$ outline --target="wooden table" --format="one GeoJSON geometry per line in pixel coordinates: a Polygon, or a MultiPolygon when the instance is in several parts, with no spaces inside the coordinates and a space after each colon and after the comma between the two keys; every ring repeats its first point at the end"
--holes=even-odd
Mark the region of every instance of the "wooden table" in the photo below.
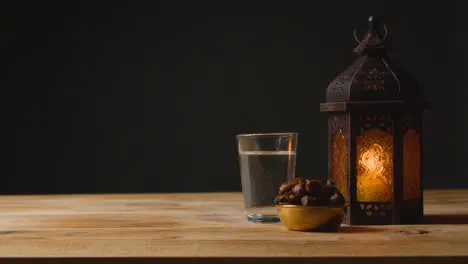
{"type": "Polygon", "coordinates": [[[353,227],[343,226],[340,233],[307,233],[287,231],[281,224],[256,224],[247,222],[243,215],[242,197],[240,193],[104,195],[28,196],[4,196],[0,198],[0,263],[95,263],[99,262],[116,263],[235,263],[311,263],[311,259],[319,261],[314,263],[374,263],[377,257],[379,263],[403,263],[423,260],[427,263],[468,263],[468,190],[425,191],[425,208],[427,224],[411,226],[379,226],[353,227]]]}

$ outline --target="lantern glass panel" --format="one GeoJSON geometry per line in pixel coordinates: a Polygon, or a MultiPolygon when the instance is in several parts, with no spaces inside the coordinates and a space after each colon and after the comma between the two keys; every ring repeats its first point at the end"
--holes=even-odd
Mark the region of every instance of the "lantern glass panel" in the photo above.
{"type": "Polygon", "coordinates": [[[404,168],[403,172],[404,178],[403,176],[404,187],[403,192],[404,196],[404,200],[414,199],[420,197],[420,144],[420,133],[415,129],[410,129],[406,131],[404,137],[403,156],[404,168]]]}
{"type": "Polygon", "coordinates": [[[338,189],[344,196],[346,200],[348,200],[347,179],[348,174],[347,161],[347,154],[348,150],[347,141],[347,120],[346,116],[334,116],[330,118],[330,124],[332,127],[332,133],[330,136],[330,179],[334,182],[338,189]]]}
{"type": "Polygon", "coordinates": [[[360,133],[356,139],[356,151],[357,162],[356,166],[357,176],[357,200],[361,202],[385,202],[393,200],[393,152],[393,145],[394,141],[393,136],[389,131],[391,131],[391,124],[384,122],[385,116],[364,117],[367,121],[362,125],[360,133]]]}

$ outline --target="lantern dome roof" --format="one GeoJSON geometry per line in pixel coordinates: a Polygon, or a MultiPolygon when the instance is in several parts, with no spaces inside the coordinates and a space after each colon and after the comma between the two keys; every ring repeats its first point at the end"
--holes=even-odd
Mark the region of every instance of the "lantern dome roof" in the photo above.
{"type": "Polygon", "coordinates": [[[370,16],[368,31],[360,41],[356,36],[356,29],[354,32],[354,36],[358,44],[353,51],[359,56],[345,71],[340,74],[329,84],[326,94],[326,103],[351,102],[406,101],[421,100],[421,90],[419,84],[408,74],[393,64],[386,52],[385,45],[385,41],[387,37],[387,28],[384,24],[385,33],[383,37],[378,34],[376,28],[376,22],[373,16],[370,16]]]}

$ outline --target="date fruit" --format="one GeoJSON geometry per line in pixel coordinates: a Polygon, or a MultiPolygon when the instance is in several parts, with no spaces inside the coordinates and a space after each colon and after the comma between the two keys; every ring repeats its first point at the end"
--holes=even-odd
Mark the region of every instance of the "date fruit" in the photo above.
{"type": "Polygon", "coordinates": [[[279,194],[283,194],[287,192],[291,191],[291,190],[295,185],[304,181],[303,179],[298,177],[298,178],[293,179],[286,182],[282,184],[281,185],[279,188],[279,194]]]}
{"type": "Polygon", "coordinates": [[[305,184],[303,183],[298,183],[292,188],[292,192],[293,192],[295,196],[300,196],[300,197],[304,196],[305,192],[306,192],[305,188],[305,184]]]}
{"type": "Polygon", "coordinates": [[[346,204],[345,198],[330,180],[325,183],[316,179],[305,180],[301,178],[295,178],[282,184],[279,189],[278,194],[274,200],[275,204],[282,205],[286,204],[308,206],[342,206],[346,204]]]}
{"type": "Polygon", "coordinates": [[[337,189],[336,191],[330,198],[330,203],[333,205],[344,205],[346,202],[344,197],[337,189]]]}
{"type": "Polygon", "coordinates": [[[320,180],[314,179],[310,180],[307,180],[306,183],[306,190],[307,194],[311,196],[318,197],[322,191],[323,185],[323,184],[320,180]]]}
{"type": "Polygon", "coordinates": [[[320,194],[321,199],[328,200],[334,195],[337,189],[334,186],[330,185],[325,185],[322,190],[321,195],[320,194]]]}

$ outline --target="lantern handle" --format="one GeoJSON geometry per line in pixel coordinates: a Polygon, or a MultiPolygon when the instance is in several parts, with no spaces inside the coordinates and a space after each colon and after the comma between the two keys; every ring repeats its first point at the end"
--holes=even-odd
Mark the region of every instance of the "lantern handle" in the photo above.
{"type": "MultiPolygon", "coordinates": [[[[384,35],[381,41],[382,42],[384,42],[386,40],[388,33],[388,29],[386,24],[384,24],[383,27],[385,31],[384,35]]],[[[353,35],[355,40],[359,45],[361,42],[358,38],[356,34],[357,32],[356,28],[353,29],[353,35]]]]}
{"type": "Polygon", "coordinates": [[[356,28],[353,29],[353,34],[356,42],[359,44],[360,44],[360,42],[356,34],[357,32],[356,28]]]}
{"type": "Polygon", "coordinates": [[[386,40],[388,32],[387,26],[388,25],[384,24],[383,27],[385,31],[385,33],[383,37],[382,42],[386,40]]]}

